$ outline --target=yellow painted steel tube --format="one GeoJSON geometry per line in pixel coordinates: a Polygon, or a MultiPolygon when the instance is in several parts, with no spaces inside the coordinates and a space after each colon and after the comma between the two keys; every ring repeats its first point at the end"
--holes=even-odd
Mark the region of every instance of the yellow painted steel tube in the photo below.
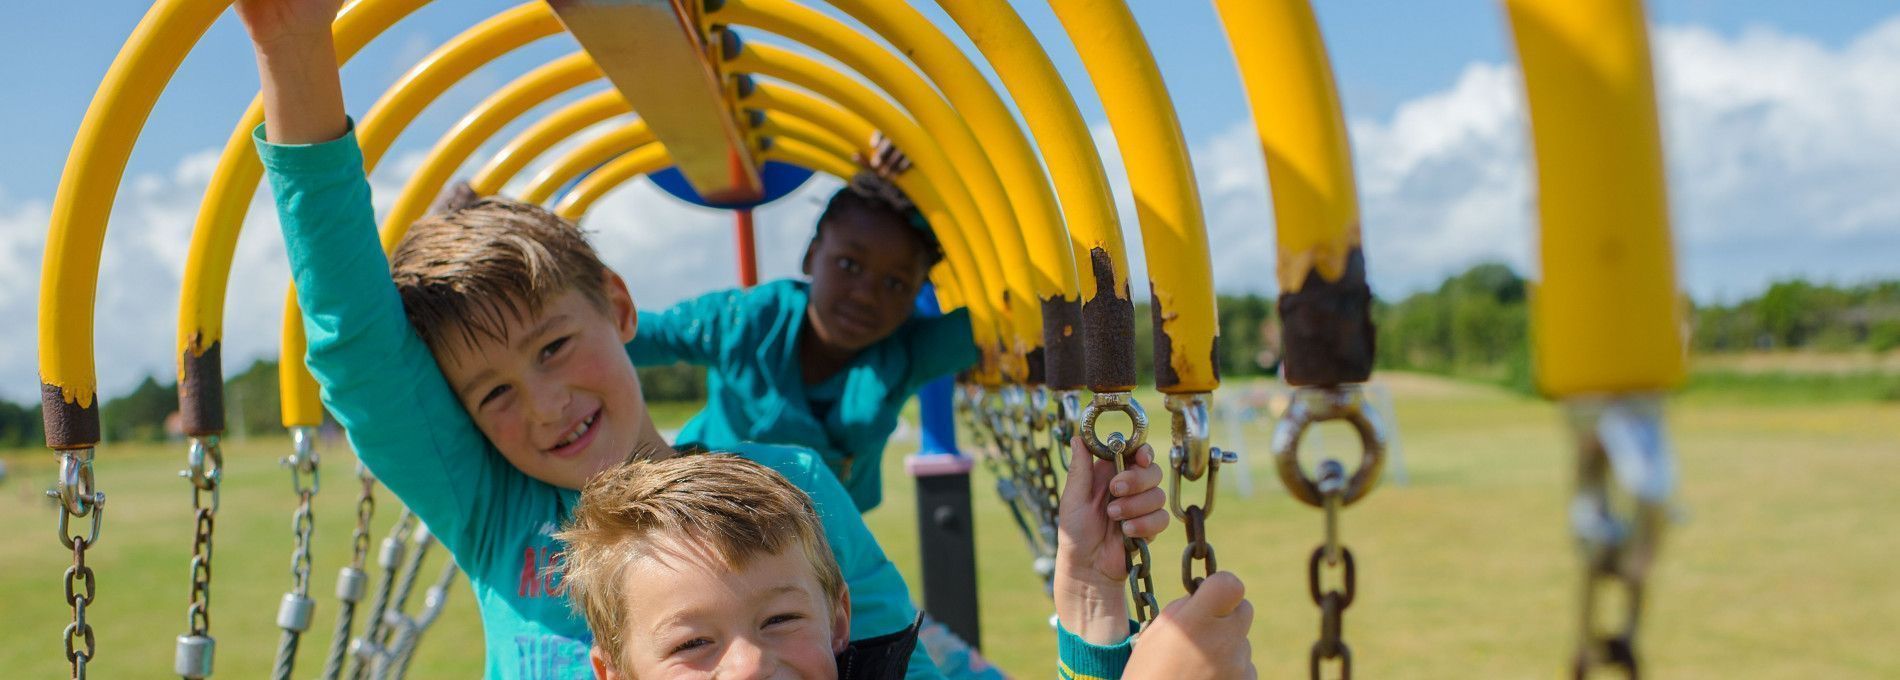
{"type": "Polygon", "coordinates": [[[992,237],[985,219],[991,215],[980,210],[957,168],[948,160],[935,139],[901,111],[868,88],[807,57],[767,45],[746,44],[732,64],[737,71],[756,73],[782,79],[812,90],[865,116],[904,150],[944,196],[958,224],[982,226],[963,231],[980,258],[989,253],[992,262],[1000,266],[1000,281],[1008,295],[992,298],[992,304],[1008,318],[1013,333],[1003,369],[1010,379],[1020,382],[1027,378],[1025,352],[1041,339],[1039,309],[1027,304],[1010,305],[1010,301],[1034,300],[1026,256],[1019,245],[1021,240],[999,242],[992,237]]]}
{"type": "Polygon", "coordinates": [[[1282,378],[1292,386],[1325,386],[1364,382],[1370,378],[1374,359],[1374,335],[1371,319],[1372,301],[1361,244],[1360,218],[1346,126],[1335,88],[1332,71],[1316,19],[1307,0],[1215,0],[1247,92],[1266,161],[1275,216],[1280,317],[1284,331],[1282,378]]]}
{"type": "MultiPolygon", "coordinates": [[[[973,309],[973,323],[980,325],[1003,323],[1000,312],[993,311],[989,301],[997,298],[989,291],[1000,290],[1002,282],[994,260],[980,258],[962,233],[968,229],[955,222],[928,173],[920,165],[917,172],[905,173],[897,177],[897,184],[924,212],[945,249],[947,259],[967,258],[959,273],[965,304],[973,309]]],[[[860,116],[834,103],[813,95],[774,83],[760,81],[740,103],[772,112],[784,112],[822,127],[847,140],[864,140],[867,145],[875,128],[860,116]]],[[[1013,327],[1004,325],[976,333],[984,362],[977,372],[979,381],[986,385],[1000,385],[1001,355],[1007,353],[1001,340],[1013,327]]]]}
{"type": "MultiPolygon", "coordinates": [[[[1135,387],[1133,306],[1129,290],[1127,257],[1119,220],[1098,149],[1069,89],[1035,36],[1005,0],[939,0],[939,5],[967,34],[1000,78],[1040,148],[1067,220],[1082,299],[1085,331],[1090,338],[1085,357],[1088,387],[1097,392],[1126,392],[1135,387]]],[[[829,0],[888,38],[903,37],[919,62],[941,61],[954,67],[954,59],[937,55],[947,47],[928,38],[928,21],[905,5],[865,0],[829,0]]],[[[932,73],[943,84],[953,79],[932,73]]]]}
{"type": "MultiPolygon", "coordinates": [[[[974,340],[981,351],[982,363],[973,371],[979,383],[992,386],[1002,384],[997,350],[1001,343],[999,332],[1003,327],[980,289],[965,287],[966,283],[976,279],[980,270],[962,234],[965,229],[956,223],[928,182],[917,173],[907,172],[895,178],[899,188],[914,200],[930,222],[944,247],[947,267],[938,270],[952,272],[956,283],[947,287],[955,292],[948,294],[942,292],[946,287],[939,279],[939,300],[945,310],[966,306],[971,312],[974,340]]],[[[842,157],[824,158],[822,149],[789,139],[777,141],[767,152],[768,158],[775,157],[848,180],[857,170],[856,164],[842,157]]]]}
{"type": "Polygon", "coordinates": [[[471,187],[477,194],[486,196],[499,194],[508,181],[546,150],[586,128],[614,117],[632,112],[631,106],[618,91],[610,89],[581,99],[535,122],[512,139],[477,172],[470,181],[471,187]]]}
{"type": "MultiPolygon", "coordinates": [[[[263,172],[252,138],[253,131],[263,120],[261,96],[254,98],[230,135],[208,185],[195,222],[184,271],[179,308],[178,353],[180,363],[181,411],[187,432],[222,429],[222,403],[214,406],[200,401],[221,401],[222,382],[220,349],[225,301],[237,240],[263,172]]],[[[339,66],[350,60],[362,47],[429,0],[364,0],[344,6],[332,28],[339,66]]]]}
{"type": "Polygon", "coordinates": [[[1209,392],[1219,385],[1213,357],[1218,327],[1212,283],[1211,263],[1199,198],[1181,130],[1169,95],[1143,35],[1122,0],[1051,0],[1051,5],[1078,50],[1103,103],[1127,169],[1138,212],[1158,324],[1155,330],[1156,389],[1169,394],[1209,392]]]}
{"type": "MultiPolygon", "coordinates": [[[[826,158],[849,159],[862,152],[862,146],[854,144],[815,123],[781,112],[762,111],[762,119],[756,129],[759,134],[778,140],[794,140],[823,151],[827,154],[826,158]]],[[[833,167],[818,168],[807,165],[803,166],[842,178],[848,182],[851,175],[838,175],[832,172],[833,167]]]]}
{"type": "Polygon", "coordinates": [[[95,400],[97,381],[93,359],[94,306],[100,257],[111,209],[129,155],[153,105],[181,61],[228,3],[216,0],[160,0],[146,13],[108,69],[80,125],[54,198],[41,274],[38,334],[40,382],[47,445],[56,449],[89,448],[99,440],[98,405],[95,400]]]}
{"type": "Polygon", "coordinates": [[[673,160],[663,145],[656,141],[646,143],[628,150],[590,173],[560,199],[553,211],[563,218],[577,222],[597,200],[629,180],[661,170],[673,164],[673,160]]]}
{"type": "Polygon", "coordinates": [[[1283,292],[1298,292],[1314,269],[1325,281],[1338,281],[1345,271],[1348,254],[1360,244],[1359,210],[1346,130],[1326,49],[1308,0],[1215,0],[1244,82],[1267,161],[1279,251],[1277,280],[1283,292]]]}
{"type": "MultiPolygon", "coordinates": [[[[889,51],[828,16],[788,0],[726,0],[707,19],[745,24],[795,40],[839,60],[893,97],[925,127],[943,139],[943,149],[969,181],[978,199],[1007,203],[1014,221],[990,221],[988,226],[999,244],[1011,239],[1022,241],[1035,298],[1021,306],[1033,308],[1037,331],[1028,351],[1034,353],[1028,368],[1030,382],[1040,384],[1045,380],[1041,349],[1046,328],[1042,318],[1045,306],[1069,303],[1068,312],[1079,299],[1072,250],[1046,175],[1015,121],[966,59],[959,61],[970,72],[966,90],[979,90],[988,97],[964,97],[994,103],[999,117],[978,117],[975,108],[959,103],[955,109],[933,86],[889,51]]],[[[984,205],[987,218],[996,208],[984,205]]],[[[1071,334],[1080,319],[1070,320],[1071,334]]]]}
{"type": "Polygon", "coordinates": [[[655,137],[644,120],[637,119],[579,145],[536,174],[520,198],[524,202],[538,204],[547,202],[561,187],[590,170],[609,162],[614,158],[630,150],[654,141],[655,137]]]}
{"type": "MultiPolygon", "coordinates": [[[[516,48],[560,31],[562,27],[544,3],[528,2],[497,14],[443,44],[409,71],[377,101],[359,123],[356,133],[365,161],[365,172],[371,172],[397,137],[427,105],[475,69],[516,48]]],[[[301,316],[293,289],[287,293],[285,316],[286,333],[280,348],[280,363],[295,364],[293,377],[280,368],[281,406],[286,427],[320,426],[323,413],[318,393],[301,360],[307,350],[301,324],[292,320],[301,316]]]]}
{"type": "Polygon", "coordinates": [[[822,127],[864,149],[877,129],[863,117],[835,103],[799,90],[768,82],[759,82],[749,95],[741,99],[741,104],[771,111],[780,111],[822,127]]]}
{"type": "Polygon", "coordinates": [[[1541,282],[1532,295],[1533,354],[1540,390],[1553,397],[1663,390],[1678,385],[1684,377],[1685,359],[1668,215],[1661,137],[1644,12],[1638,0],[1610,0],[1582,3],[1553,0],[1506,0],[1528,96],[1539,190],[1541,282]]]}
{"type": "Polygon", "coordinates": [[[415,221],[422,218],[441,189],[475,150],[502,128],[532,108],[562,93],[603,77],[599,69],[585,52],[576,52],[549,62],[512,81],[476,106],[436,143],[421,166],[410,176],[396,202],[383,221],[381,236],[385,251],[392,251],[415,221]]]}
{"type": "MultiPolygon", "coordinates": [[[[924,212],[945,250],[947,260],[961,260],[959,277],[965,305],[972,308],[973,324],[990,327],[976,333],[984,363],[977,370],[978,381],[986,385],[1000,385],[1001,357],[1008,352],[1002,339],[1013,330],[990,303],[998,296],[990,291],[1000,290],[1003,285],[994,260],[981,258],[964,234],[967,229],[956,222],[929,174],[920,166],[916,172],[906,172],[896,179],[897,184],[924,212]]],[[[867,150],[874,127],[860,116],[824,99],[773,83],[761,82],[740,103],[774,112],[787,113],[820,126],[845,139],[864,140],[862,149],[867,150]]]]}

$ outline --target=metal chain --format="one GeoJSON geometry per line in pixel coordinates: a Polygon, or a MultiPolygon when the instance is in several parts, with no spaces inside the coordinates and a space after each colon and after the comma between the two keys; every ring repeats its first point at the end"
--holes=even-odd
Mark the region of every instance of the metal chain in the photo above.
{"type": "Polygon", "coordinates": [[[375,479],[359,461],[357,468],[360,490],[356,506],[356,524],[352,534],[352,557],[350,563],[340,569],[335,593],[339,601],[339,613],[322,676],[326,680],[336,680],[342,671],[353,626],[355,608],[367,591],[368,576],[364,569],[370,545],[370,525],[375,505],[374,493],[375,479]]]}
{"type": "Polygon", "coordinates": [[[93,469],[94,448],[59,450],[59,481],[55,488],[47,491],[47,496],[57,501],[59,515],[57,521],[60,543],[73,552],[73,564],[64,571],[65,598],[72,611],[72,621],[63,630],[65,654],[75,680],[86,679],[89,662],[96,657],[96,633],[87,619],[87,612],[96,595],[96,573],[86,562],[87,550],[98,543],[104,513],[105,493],[96,490],[93,469]],[[90,517],[90,529],[82,535],[72,534],[72,520],[90,517]]]}
{"type": "MultiPolygon", "coordinates": [[[[1081,428],[1081,438],[1093,456],[1116,463],[1117,473],[1127,468],[1147,437],[1148,421],[1145,413],[1129,392],[1098,392],[1084,413],[1081,428]],[[1131,421],[1131,433],[1113,432],[1105,439],[1098,436],[1098,423],[1101,416],[1110,410],[1124,413],[1131,421]]],[[[1137,622],[1144,627],[1158,614],[1159,606],[1154,593],[1151,555],[1147,540],[1125,537],[1123,541],[1129,590],[1132,602],[1131,613],[1137,622]]]]}
{"type": "Polygon", "coordinates": [[[1026,451],[1030,485],[1033,489],[1043,510],[1042,525],[1047,545],[1054,548],[1059,524],[1061,486],[1052,457],[1055,450],[1070,446],[1063,433],[1073,431],[1073,426],[1064,422],[1064,414],[1060,409],[1061,395],[1057,395],[1052,403],[1051,391],[1039,386],[1030,393],[1027,413],[1031,420],[1033,440],[1026,451]]]}
{"type": "Polygon", "coordinates": [[[364,619],[365,624],[362,635],[352,639],[350,646],[350,656],[343,676],[353,680],[361,680],[369,669],[368,662],[381,653],[377,641],[380,628],[398,572],[403,562],[407,546],[404,540],[414,520],[412,512],[404,506],[389,534],[381,543],[378,554],[378,562],[382,575],[369,611],[364,619]]]}
{"type": "Polygon", "coordinates": [[[276,623],[283,630],[274,668],[275,680],[288,680],[293,670],[302,634],[308,630],[314,611],[314,601],[308,596],[311,567],[311,541],[314,528],[312,500],[320,488],[319,457],[315,449],[315,428],[297,427],[291,430],[294,450],[281,463],[290,470],[293,490],[300,500],[293,517],[292,589],[282,597],[276,623]]]}
{"type": "MultiPolygon", "coordinates": [[[[435,542],[432,534],[426,525],[418,521],[412,535],[411,543],[414,547],[404,564],[401,577],[389,602],[385,616],[385,624],[393,616],[400,616],[406,608],[420,574],[422,566],[435,542]]],[[[392,639],[396,632],[386,625],[376,639],[377,645],[386,655],[393,650],[392,639]]]]}
{"type": "Polygon", "coordinates": [[[1641,676],[1636,646],[1646,578],[1665,527],[1674,486],[1674,462],[1664,434],[1660,396],[1628,395],[1605,399],[1575,399],[1566,404],[1578,445],[1578,484],[1571,508],[1572,522],[1584,562],[1578,648],[1574,659],[1573,676],[1581,680],[1599,668],[1619,671],[1629,679],[1641,676]],[[1607,631],[1598,624],[1599,598],[1607,586],[1624,590],[1621,615],[1607,631]]]}
{"type": "Polygon", "coordinates": [[[1209,395],[1205,393],[1167,395],[1165,403],[1172,416],[1173,445],[1170,451],[1171,485],[1168,496],[1172,513],[1186,525],[1187,543],[1182,555],[1182,584],[1188,593],[1194,593],[1205,579],[1218,571],[1214,548],[1207,538],[1205,522],[1212,515],[1218,493],[1218,471],[1221,464],[1238,461],[1238,454],[1212,447],[1209,440],[1209,395]],[[1205,477],[1201,503],[1182,506],[1182,481],[1201,481],[1205,477]],[[1200,563],[1200,575],[1196,575],[1196,562],[1200,563]]]}
{"type": "Polygon", "coordinates": [[[190,577],[189,603],[187,609],[188,631],[177,638],[173,670],[182,677],[195,680],[209,677],[213,672],[215,640],[209,633],[214,522],[220,496],[223,460],[219,440],[215,435],[192,437],[188,454],[187,469],[178,473],[192,485],[192,503],[195,519],[190,577]]]}
{"type": "Polygon", "coordinates": [[[1318,680],[1327,661],[1338,661],[1341,679],[1351,678],[1352,655],[1343,633],[1343,614],[1356,597],[1356,564],[1350,551],[1338,540],[1340,511],[1362,498],[1376,486],[1385,462],[1385,432],[1371,412],[1361,385],[1352,384],[1318,387],[1302,387],[1295,389],[1288,407],[1275,428],[1271,446],[1280,478],[1294,499],[1323,510],[1325,536],[1308,560],[1308,587],[1311,598],[1320,610],[1320,633],[1309,654],[1310,677],[1318,680]],[[1361,440],[1361,457],[1358,468],[1349,474],[1344,463],[1334,459],[1322,460],[1317,466],[1317,478],[1307,476],[1299,461],[1299,447],[1304,431],[1314,423],[1341,419],[1354,427],[1361,440]],[[1323,589],[1321,576],[1327,567],[1339,568],[1341,588],[1323,589]]]}
{"type": "Polygon", "coordinates": [[[1325,541],[1310,555],[1308,567],[1308,589],[1314,604],[1320,608],[1321,618],[1319,638],[1312,647],[1309,656],[1310,677],[1317,680],[1326,661],[1338,660],[1341,678],[1351,678],[1351,649],[1343,638],[1343,614],[1356,597],[1356,566],[1351,552],[1338,541],[1338,519],[1346,478],[1344,465],[1335,460],[1328,460],[1321,463],[1318,485],[1321,491],[1325,525],[1325,541]],[[1323,590],[1321,573],[1325,567],[1341,567],[1341,588],[1323,590]]]}
{"type": "Polygon", "coordinates": [[[415,618],[404,616],[400,632],[391,645],[393,651],[378,662],[375,675],[392,680],[399,680],[405,677],[422,636],[439,618],[449,599],[449,591],[459,571],[455,563],[451,560],[444,564],[436,581],[426,590],[423,608],[415,618]]]}

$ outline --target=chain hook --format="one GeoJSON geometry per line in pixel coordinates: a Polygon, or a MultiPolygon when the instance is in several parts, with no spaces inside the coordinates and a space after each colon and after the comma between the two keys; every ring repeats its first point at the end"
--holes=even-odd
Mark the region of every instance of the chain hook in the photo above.
{"type": "Polygon", "coordinates": [[[315,448],[316,440],[316,428],[308,426],[296,426],[288,429],[292,439],[292,452],[279,463],[291,471],[293,490],[300,495],[307,490],[312,493],[320,491],[320,478],[318,474],[320,458],[315,448]],[[306,476],[309,481],[305,484],[306,476]]]}
{"type": "Polygon", "coordinates": [[[1574,666],[1575,677],[1583,678],[1596,666],[1618,667],[1631,677],[1638,676],[1639,665],[1635,647],[1645,582],[1666,524],[1675,483],[1674,461],[1664,433],[1660,395],[1572,399],[1565,404],[1578,446],[1578,484],[1571,506],[1571,521],[1585,565],[1579,628],[1580,638],[1574,666]],[[1598,599],[1605,582],[1625,589],[1623,617],[1606,633],[1597,625],[1598,599]],[[1630,502],[1618,503],[1615,497],[1626,497],[1630,502]]]}

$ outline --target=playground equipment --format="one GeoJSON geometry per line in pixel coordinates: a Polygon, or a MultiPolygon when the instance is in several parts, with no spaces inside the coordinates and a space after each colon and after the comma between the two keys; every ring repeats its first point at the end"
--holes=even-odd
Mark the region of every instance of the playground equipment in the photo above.
{"type": "MultiPolygon", "coordinates": [[[[582,47],[504,84],[442,135],[382,223],[383,245],[392,249],[447,182],[504,128],[547,102],[605,79],[609,86],[537,119],[482,164],[469,183],[479,195],[498,194],[558,143],[636,113],[540,167],[518,195],[581,221],[597,200],[632,178],[676,171],[706,203],[737,209],[742,260],[750,263],[750,208],[814,171],[848,178],[875,131],[888,136],[917,166],[897,179],[937,230],[948,259],[931,274],[937,304],[970,309],[983,359],[955,391],[955,410],[987,443],[982,452],[1045,580],[1054,562],[1059,457],[1077,434],[1092,454],[1122,464],[1146,440],[1149,417],[1135,398],[1133,311],[1125,248],[1102,162],[1068,88],[1023,20],[1002,0],[938,0],[1003,83],[999,93],[943,30],[905,2],[831,0],[830,5],[901,50],[893,51],[827,14],[789,0],[632,1],[554,0],[525,3],[478,22],[422,59],[363,114],[356,131],[369,170],[426,107],[474,70],[534,40],[569,32],[582,47]],[[855,77],[796,50],[741,38],[761,30],[835,59],[855,77]]],[[[1573,518],[1586,569],[1575,674],[1609,665],[1636,674],[1635,640],[1645,575],[1656,551],[1673,482],[1658,396],[1681,379],[1682,366],[1658,129],[1643,16],[1637,0],[1505,0],[1525,74],[1539,175],[1542,279],[1533,312],[1539,385],[1570,410],[1580,454],[1573,518]],[[1600,585],[1624,588],[1624,610],[1607,631],[1596,619],[1600,585]]],[[[1309,660],[1314,678],[1331,662],[1349,677],[1353,656],[1342,627],[1358,583],[1353,555],[1340,538],[1341,514],[1376,488],[1386,461],[1388,426],[1364,396],[1373,361],[1370,301],[1350,155],[1325,46],[1305,0],[1215,0],[1244,82],[1267,159],[1275,212],[1287,382],[1296,389],[1271,441],[1277,472],[1293,497],[1322,511],[1325,527],[1306,574],[1322,623],[1309,660]],[[1349,422],[1362,439],[1358,462],[1300,460],[1302,432],[1328,419],[1349,422]]],[[[1149,267],[1155,339],[1154,377],[1173,425],[1167,453],[1171,510],[1188,531],[1180,582],[1189,593],[1219,567],[1210,533],[1219,469],[1239,456],[1214,445],[1209,431],[1217,336],[1209,247],[1181,129],[1147,43],[1124,3],[1113,0],[1050,0],[1104,105],[1127,165],[1149,267]]],[[[93,300],[107,220],[129,153],[164,84],[227,1],[158,0],[132,34],[102,82],[77,136],[55,199],[43,272],[39,347],[48,446],[60,455],[58,528],[74,564],[64,574],[73,617],[63,636],[74,677],[84,677],[100,635],[88,616],[98,575],[85,561],[102,537],[105,496],[92,475],[100,429],[92,351],[93,300]]],[[[238,231],[262,173],[249,136],[263,116],[256,99],[232,130],[197,217],[180,305],[179,380],[194,517],[187,628],[178,638],[173,670],[187,679],[212,676],[215,645],[210,616],[214,529],[221,483],[223,302],[238,231]]],[[[456,575],[451,565],[438,576],[419,615],[403,614],[433,539],[405,513],[376,556],[382,574],[364,613],[375,481],[361,469],[351,558],[336,579],[338,618],[322,677],[400,677],[456,575]]],[[[293,298],[285,313],[281,382],[294,500],[291,583],[275,619],[282,632],[274,675],[289,678],[317,606],[310,592],[312,499],[320,490],[315,430],[323,419],[293,298]]],[[[973,580],[942,577],[973,572],[967,521],[924,549],[927,606],[970,641],[978,640],[973,580]]],[[[427,0],[356,0],[333,26],[342,62],[427,0]]],[[[929,479],[919,517],[968,517],[968,459],[929,479]]],[[[1126,541],[1132,611],[1144,623],[1158,611],[1151,555],[1144,541],[1126,541]]]]}

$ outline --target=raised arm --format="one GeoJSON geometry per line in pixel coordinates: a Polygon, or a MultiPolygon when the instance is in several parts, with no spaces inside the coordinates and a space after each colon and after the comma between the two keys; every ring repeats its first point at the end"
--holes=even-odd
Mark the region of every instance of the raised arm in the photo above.
{"type": "Polygon", "coordinates": [[[338,139],[347,128],[331,26],[344,0],[238,0],[233,6],[251,36],[259,69],[268,141],[281,144],[308,144],[338,139]]]}
{"type": "Polygon", "coordinates": [[[308,341],[308,362],[323,389],[324,403],[347,430],[356,453],[376,476],[412,509],[450,549],[462,556],[480,538],[482,500],[526,492],[527,480],[494,454],[452,393],[430,353],[407,321],[379,241],[363,161],[343,109],[329,28],[338,0],[242,0],[237,7],[253,37],[263,84],[267,123],[257,148],[272,185],[308,341]]]}

